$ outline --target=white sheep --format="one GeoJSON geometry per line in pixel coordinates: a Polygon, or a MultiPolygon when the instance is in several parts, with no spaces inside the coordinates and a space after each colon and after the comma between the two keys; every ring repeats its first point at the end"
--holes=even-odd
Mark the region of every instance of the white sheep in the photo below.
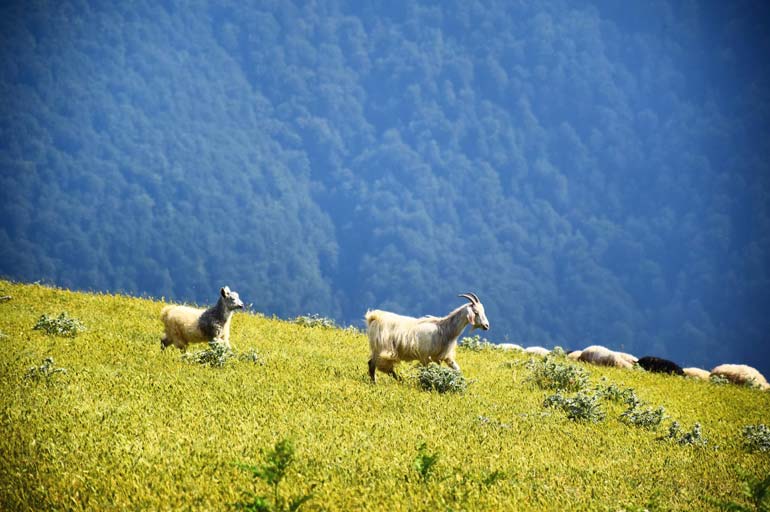
{"type": "Polygon", "coordinates": [[[689,367],[687,368],[683,368],[684,375],[691,378],[708,381],[710,378],[710,373],[706,370],[694,367],[689,367]]]}
{"type": "Polygon", "coordinates": [[[164,307],[161,313],[161,319],[165,328],[165,335],[161,340],[161,347],[165,348],[172,344],[183,351],[186,351],[188,344],[208,342],[216,342],[221,343],[230,348],[229,338],[231,319],[234,310],[243,309],[244,305],[237,292],[231,290],[226,286],[220,289],[220,295],[217,304],[205,310],[186,306],[174,305],[164,307]]]}
{"type": "Polygon", "coordinates": [[[628,353],[615,351],[616,354],[620,357],[628,362],[632,365],[638,362],[638,358],[637,357],[633,355],[628,353]]]}
{"type": "Polygon", "coordinates": [[[517,344],[509,343],[501,343],[496,345],[497,348],[501,350],[510,351],[524,351],[523,347],[517,344]]]}
{"type": "Polygon", "coordinates": [[[425,316],[416,318],[379,310],[368,310],[365,316],[371,354],[368,364],[370,379],[376,384],[376,369],[386,373],[399,380],[399,376],[394,372],[394,367],[398,362],[418,360],[423,365],[444,362],[456,371],[461,371],[455,360],[457,339],[467,325],[485,330],[489,330],[489,323],[485,315],[484,307],[475,294],[467,293],[458,296],[469,299],[470,303],[460,306],[444,317],[425,316]]]}
{"type": "Polygon", "coordinates": [[[764,390],[770,389],[770,386],[763,375],[757,370],[751,366],[740,364],[723,364],[712,369],[711,374],[723,377],[734,383],[739,384],[756,386],[764,390]]]}
{"type": "Polygon", "coordinates": [[[568,359],[576,361],[579,360],[580,357],[582,353],[582,350],[576,350],[568,353],[567,356],[568,359]]]}
{"type": "Polygon", "coordinates": [[[633,363],[629,362],[626,358],[618,353],[599,345],[594,345],[588,347],[583,350],[577,360],[597,365],[629,369],[633,367],[633,363]]]}
{"type": "Polygon", "coordinates": [[[541,346],[532,346],[525,349],[524,348],[524,352],[530,354],[540,356],[546,356],[551,353],[550,352],[549,350],[541,346]]]}

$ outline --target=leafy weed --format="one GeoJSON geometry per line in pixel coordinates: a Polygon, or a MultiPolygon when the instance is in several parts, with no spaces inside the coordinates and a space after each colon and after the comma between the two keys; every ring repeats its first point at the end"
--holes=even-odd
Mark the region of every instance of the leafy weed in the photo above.
{"type": "Polygon", "coordinates": [[[60,336],[73,338],[79,333],[85,331],[85,325],[78,320],[69,316],[66,312],[61,312],[58,317],[50,317],[44,313],[33,326],[33,330],[41,330],[50,336],[60,336]]]}
{"type": "Polygon", "coordinates": [[[292,443],[286,439],[277,442],[273,449],[266,456],[266,462],[260,465],[251,465],[239,463],[235,466],[250,472],[255,479],[261,479],[271,487],[272,496],[268,497],[251,492],[246,493],[247,501],[234,504],[237,509],[257,512],[271,512],[288,511],[293,512],[297,510],[306,502],[312,499],[312,493],[295,496],[288,500],[279,493],[279,486],[286,476],[288,469],[294,458],[294,449],[292,443]]]}

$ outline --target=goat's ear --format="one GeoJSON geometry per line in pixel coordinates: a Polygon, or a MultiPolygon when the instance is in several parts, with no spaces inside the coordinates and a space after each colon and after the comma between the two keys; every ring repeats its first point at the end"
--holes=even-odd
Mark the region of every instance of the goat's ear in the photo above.
{"type": "Polygon", "coordinates": [[[469,305],[466,309],[466,313],[468,322],[471,326],[473,326],[475,322],[475,315],[473,309],[469,305]]]}
{"type": "Polygon", "coordinates": [[[229,288],[227,287],[223,287],[220,289],[220,293],[223,298],[225,298],[229,292],[229,288]]]}

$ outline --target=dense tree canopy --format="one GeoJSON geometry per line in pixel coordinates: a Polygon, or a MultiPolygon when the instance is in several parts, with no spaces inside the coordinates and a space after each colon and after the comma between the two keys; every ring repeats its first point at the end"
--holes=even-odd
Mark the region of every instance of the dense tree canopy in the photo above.
{"type": "Polygon", "coordinates": [[[578,348],[594,342],[636,353],[672,357],[685,366],[747,361],[770,373],[770,83],[766,69],[770,45],[765,26],[770,10],[764,2],[615,2],[399,1],[133,2],[67,1],[5,2],[0,10],[0,274],[25,281],[43,280],[73,288],[118,291],[206,303],[227,283],[258,310],[284,317],[317,312],[356,325],[369,306],[411,314],[441,314],[458,304],[457,292],[475,291],[486,304],[493,340],[578,348]]]}

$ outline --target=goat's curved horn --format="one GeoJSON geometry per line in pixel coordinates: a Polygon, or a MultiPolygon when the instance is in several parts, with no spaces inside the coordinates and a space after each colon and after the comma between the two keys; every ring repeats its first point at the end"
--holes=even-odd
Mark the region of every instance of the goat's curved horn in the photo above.
{"type": "Polygon", "coordinates": [[[480,301],[479,300],[474,294],[470,293],[462,293],[464,294],[459,294],[458,297],[462,297],[468,299],[471,303],[476,304],[480,301]]]}

